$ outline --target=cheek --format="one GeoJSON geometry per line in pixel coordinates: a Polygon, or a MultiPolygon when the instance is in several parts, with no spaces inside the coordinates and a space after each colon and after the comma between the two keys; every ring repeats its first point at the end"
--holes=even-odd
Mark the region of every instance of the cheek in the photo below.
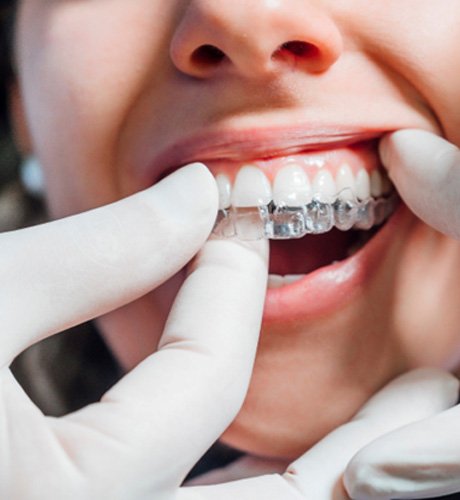
{"type": "Polygon", "coordinates": [[[450,370],[456,369],[460,363],[460,339],[459,335],[460,315],[459,301],[460,293],[460,243],[437,232],[423,224],[419,225],[400,262],[396,287],[394,323],[400,343],[410,366],[431,365],[443,367],[450,370]]]}
{"type": "Polygon", "coordinates": [[[407,67],[408,77],[412,79],[413,84],[420,92],[427,107],[431,108],[439,123],[443,134],[452,142],[460,145],[460,107],[452,104],[460,102],[460,58],[458,54],[458,48],[460,44],[460,32],[458,28],[460,21],[460,8],[457,1],[455,8],[449,8],[448,1],[440,19],[427,21],[422,33],[426,33],[423,44],[420,44],[420,36],[416,36],[416,33],[411,33],[407,43],[409,53],[406,57],[411,60],[407,67]]]}
{"type": "Polygon", "coordinates": [[[402,2],[398,0],[378,0],[371,2],[364,0],[348,1],[326,0],[335,14],[336,18],[349,42],[351,51],[355,51],[368,58],[369,63],[387,80],[396,83],[397,87],[405,90],[404,98],[416,103],[421,112],[430,114],[437,128],[451,141],[460,145],[460,107],[451,105],[460,101],[460,59],[457,54],[460,41],[460,6],[458,0],[446,0],[436,3],[431,0],[418,0],[416,10],[412,2],[402,2]]]}
{"type": "Polygon", "coordinates": [[[160,49],[162,34],[142,21],[147,17],[141,6],[147,2],[141,0],[127,8],[125,2],[113,0],[105,2],[25,2],[20,14],[18,29],[18,49],[21,84],[34,150],[43,164],[52,208],[60,216],[109,202],[121,196],[123,189],[119,182],[122,168],[118,142],[127,118],[155,67],[154,61],[160,49]]]}

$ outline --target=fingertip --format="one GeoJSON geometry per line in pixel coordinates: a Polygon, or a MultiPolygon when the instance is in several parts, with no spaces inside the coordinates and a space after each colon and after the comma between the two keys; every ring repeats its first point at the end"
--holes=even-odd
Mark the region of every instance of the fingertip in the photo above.
{"type": "Polygon", "coordinates": [[[211,264],[223,268],[230,268],[237,272],[249,273],[249,271],[256,272],[257,269],[265,275],[268,275],[269,247],[268,240],[247,241],[243,241],[236,238],[223,238],[212,235],[206,244],[201,250],[194,262],[192,268],[195,269],[199,266],[205,264],[211,264]]]}
{"type": "Polygon", "coordinates": [[[434,135],[423,130],[413,129],[402,129],[385,135],[381,140],[379,144],[379,153],[383,164],[388,171],[391,178],[394,171],[394,166],[406,166],[409,162],[407,161],[410,157],[412,153],[416,152],[419,148],[421,143],[426,140],[426,136],[432,136],[434,135]]]}
{"type": "Polygon", "coordinates": [[[439,164],[442,157],[446,154],[459,151],[457,147],[442,137],[431,132],[417,129],[405,129],[394,132],[383,137],[380,143],[379,151],[383,164],[391,173],[395,166],[406,168],[413,168],[418,170],[426,168],[431,168],[439,164]]]}
{"type": "Polygon", "coordinates": [[[371,498],[380,499],[384,499],[388,498],[384,493],[381,488],[379,492],[381,496],[376,496],[376,490],[373,484],[373,478],[378,477],[380,473],[378,465],[373,463],[371,457],[365,456],[365,452],[359,451],[348,464],[343,475],[342,481],[345,489],[349,496],[354,500],[363,500],[371,498]]]}
{"type": "Polygon", "coordinates": [[[394,380],[395,384],[407,384],[408,386],[417,387],[422,391],[434,395],[430,398],[433,405],[437,399],[440,411],[449,408],[457,403],[459,391],[459,380],[452,374],[442,369],[434,367],[422,367],[406,373],[394,380]]]}
{"type": "Polygon", "coordinates": [[[269,255],[269,241],[265,239],[255,240],[252,241],[242,240],[237,237],[223,238],[218,236],[214,237],[213,235],[213,240],[217,241],[228,242],[224,244],[237,246],[245,252],[248,252],[255,255],[261,259],[264,265],[264,266],[268,267],[269,255]]]}
{"type": "Polygon", "coordinates": [[[177,175],[182,176],[192,184],[190,185],[197,184],[201,187],[206,186],[211,190],[217,192],[217,186],[214,177],[208,168],[204,163],[198,162],[193,162],[195,163],[188,164],[175,171],[172,175],[177,175]]]}
{"type": "Polygon", "coordinates": [[[218,205],[218,193],[215,179],[207,167],[201,163],[194,163],[182,167],[163,179],[147,191],[152,193],[157,206],[162,206],[168,217],[176,220],[179,224],[196,229],[202,227],[204,232],[209,234],[215,222],[218,205]]]}
{"type": "Polygon", "coordinates": [[[193,163],[180,168],[161,181],[160,185],[163,185],[166,190],[170,190],[176,201],[181,199],[188,203],[193,202],[193,205],[201,204],[206,208],[217,210],[218,200],[218,195],[217,186],[214,178],[209,169],[202,163],[193,163]]]}

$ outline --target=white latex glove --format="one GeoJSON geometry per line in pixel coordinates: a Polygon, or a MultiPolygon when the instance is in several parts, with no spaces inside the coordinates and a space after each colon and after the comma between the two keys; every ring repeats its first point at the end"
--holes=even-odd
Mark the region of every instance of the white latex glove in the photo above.
{"type": "MultiPolygon", "coordinates": [[[[456,406],[429,419],[406,427],[382,437],[359,452],[349,465],[345,475],[345,482],[350,493],[355,499],[413,499],[435,497],[460,492],[460,407],[456,406]]],[[[460,152],[458,148],[444,139],[426,132],[411,130],[405,130],[394,133],[383,140],[381,144],[382,158],[401,196],[410,208],[423,220],[438,230],[460,240],[460,152]]]]}
{"type": "Polygon", "coordinates": [[[438,230],[460,240],[460,150],[453,144],[440,137],[425,131],[415,130],[402,130],[386,136],[381,142],[380,147],[381,157],[390,177],[397,188],[402,198],[415,214],[424,221],[438,230]]]}
{"type": "Polygon", "coordinates": [[[62,418],[45,417],[23,392],[9,370],[12,359],[29,345],[73,325],[103,314],[143,295],[163,282],[185,265],[204,244],[214,223],[218,202],[215,182],[206,167],[195,165],[178,171],[155,186],[120,202],[76,216],[20,231],[0,234],[0,498],[7,500],[118,500],[173,499],[187,472],[232,421],[242,404],[251,374],[260,327],[267,280],[266,242],[247,245],[234,241],[213,240],[205,244],[178,295],[161,340],[160,350],[142,363],[105,394],[101,401],[62,418]]]}
{"type": "Polygon", "coordinates": [[[344,480],[348,491],[352,498],[358,500],[422,499],[438,497],[460,492],[460,407],[456,406],[426,420],[409,425],[382,437],[361,450],[348,465],[344,480]]]}
{"type": "MultiPolygon", "coordinates": [[[[358,451],[377,438],[400,427],[435,415],[455,404],[458,397],[458,382],[452,375],[433,369],[413,371],[394,380],[372,398],[351,421],[336,429],[299,459],[292,463],[284,474],[273,474],[230,482],[226,484],[188,487],[180,490],[176,500],[349,500],[342,481],[343,474],[350,460],[358,451]]],[[[270,461],[256,462],[252,466],[256,472],[270,467],[270,461]]],[[[369,500],[381,497],[365,494],[356,498],[369,500]]],[[[217,473],[210,473],[209,478],[222,479],[217,473]]]]}
{"type": "Polygon", "coordinates": [[[189,469],[230,423],[242,403],[250,377],[260,325],[267,275],[266,242],[248,245],[233,241],[211,241],[206,243],[179,294],[167,324],[159,350],[127,375],[97,403],[60,419],[44,417],[21,390],[8,368],[15,355],[33,342],[134,300],[167,279],[186,263],[203,244],[214,222],[217,200],[215,182],[202,166],[183,169],[154,187],[113,205],[38,227],[0,235],[0,498],[11,500],[53,499],[66,500],[222,499],[260,500],[337,499],[347,498],[340,479],[351,457],[373,439],[405,424],[436,414],[452,405],[457,398],[457,385],[453,378],[440,372],[417,372],[394,381],[370,401],[352,422],[339,428],[308,453],[292,464],[284,475],[268,475],[244,481],[206,487],[179,488],[189,469]]]}

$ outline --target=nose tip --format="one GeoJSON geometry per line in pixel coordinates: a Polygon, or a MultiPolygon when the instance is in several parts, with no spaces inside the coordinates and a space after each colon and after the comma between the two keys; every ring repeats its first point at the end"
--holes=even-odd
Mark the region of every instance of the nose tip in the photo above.
{"type": "Polygon", "coordinates": [[[308,0],[232,0],[232,2],[222,2],[214,0],[191,0],[175,31],[170,48],[171,59],[178,70],[187,75],[198,78],[208,78],[223,72],[231,72],[254,77],[264,74],[279,72],[286,68],[316,73],[324,72],[338,60],[343,50],[343,42],[341,34],[333,19],[323,10],[308,0]]]}

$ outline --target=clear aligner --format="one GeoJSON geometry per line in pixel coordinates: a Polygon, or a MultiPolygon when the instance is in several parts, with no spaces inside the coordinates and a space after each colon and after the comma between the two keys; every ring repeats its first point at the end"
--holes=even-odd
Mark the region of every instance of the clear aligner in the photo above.
{"type": "Polygon", "coordinates": [[[398,195],[394,192],[387,196],[362,200],[356,198],[350,199],[341,198],[340,194],[335,197],[335,201],[328,203],[316,198],[306,205],[296,207],[284,206],[276,206],[272,201],[267,205],[246,208],[232,207],[225,209],[220,209],[213,232],[217,235],[225,237],[237,236],[241,239],[247,240],[271,239],[276,240],[297,239],[309,234],[323,234],[335,227],[344,231],[352,229],[369,229],[384,222],[394,211],[398,202],[398,195]]]}

